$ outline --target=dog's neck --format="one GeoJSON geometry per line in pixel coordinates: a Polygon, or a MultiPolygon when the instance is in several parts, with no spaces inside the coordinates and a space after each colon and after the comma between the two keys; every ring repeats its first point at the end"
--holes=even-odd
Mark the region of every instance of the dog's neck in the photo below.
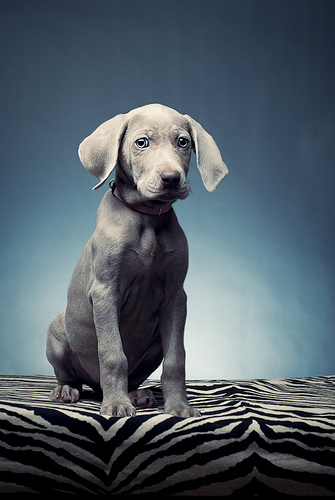
{"type": "Polygon", "coordinates": [[[154,208],[145,206],[138,203],[134,204],[128,203],[122,196],[119,192],[113,179],[109,184],[112,192],[115,197],[124,204],[130,208],[138,212],[150,215],[159,215],[164,214],[170,210],[172,206],[170,203],[166,205],[161,208],[154,208]]]}

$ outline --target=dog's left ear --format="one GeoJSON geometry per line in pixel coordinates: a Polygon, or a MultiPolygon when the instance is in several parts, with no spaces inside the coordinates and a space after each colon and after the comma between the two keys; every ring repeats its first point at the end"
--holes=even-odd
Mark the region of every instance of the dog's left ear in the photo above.
{"type": "Polygon", "coordinates": [[[185,115],[190,127],[190,132],[193,140],[195,153],[196,153],[197,165],[204,185],[209,192],[214,192],[221,181],[225,178],[228,173],[228,169],[226,165],[223,161],[219,150],[213,138],[205,131],[201,125],[188,115],[185,115]]]}
{"type": "Polygon", "coordinates": [[[96,177],[100,179],[99,183],[93,187],[93,190],[97,189],[103,185],[113,170],[118,160],[118,154],[120,145],[128,123],[127,116],[123,114],[120,114],[100,125],[92,134],[82,141],[78,150],[79,158],[86,170],[96,177]]]}

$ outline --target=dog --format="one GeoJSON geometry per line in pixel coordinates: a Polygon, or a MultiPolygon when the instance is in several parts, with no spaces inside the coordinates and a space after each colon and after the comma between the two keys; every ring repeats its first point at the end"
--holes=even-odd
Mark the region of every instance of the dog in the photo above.
{"type": "Polygon", "coordinates": [[[101,187],[107,180],[115,167],[115,175],[97,210],[95,230],[85,247],[74,270],[68,291],[66,309],[59,312],[49,326],[47,338],[47,358],[53,367],[59,385],[49,394],[52,401],[73,403],[79,401],[83,383],[102,393],[101,415],[107,418],[132,416],[136,414],[135,407],[155,407],[156,403],[152,391],[138,388],[163,361],[161,380],[165,413],[181,417],[196,417],[200,415],[198,410],[190,406],[186,396],[184,333],[186,314],[186,296],[183,286],[188,266],[188,248],[186,238],[177,220],[172,204],[177,200],[187,198],[190,188],[187,180],[192,148],[196,155],[197,166],[206,190],[213,192],[228,172],[215,141],[195,120],[161,104],[149,104],[116,116],[101,125],[80,144],[78,153],[83,166],[100,181],[93,189],[101,187]]]}

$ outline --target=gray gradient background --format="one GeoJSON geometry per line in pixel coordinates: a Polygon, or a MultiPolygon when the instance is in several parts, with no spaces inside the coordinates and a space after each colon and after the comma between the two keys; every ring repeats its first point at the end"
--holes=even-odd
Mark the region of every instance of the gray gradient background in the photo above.
{"type": "Polygon", "coordinates": [[[141,0],[1,0],[0,5],[1,65],[1,304],[0,374],[52,374],[52,370],[45,358],[46,328],[58,310],[65,306],[68,283],[81,250],[95,227],[95,211],[108,185],[95,192],[90,191],[96,180],[83,169],[76,154],[79,143],[106,119],[146,103],[160,102],[192,116],[214,137],[231,172],[214,194],[206,193],[193,159],[189,178],[193,193],[187,200],[177,202],[175,209],[190,243],[190,267],[186,284],[188,311],[186,332],[187,378],[265,378],[335,374],[334,301],[334,186],[335,2],[331,0],[141,0]]]}

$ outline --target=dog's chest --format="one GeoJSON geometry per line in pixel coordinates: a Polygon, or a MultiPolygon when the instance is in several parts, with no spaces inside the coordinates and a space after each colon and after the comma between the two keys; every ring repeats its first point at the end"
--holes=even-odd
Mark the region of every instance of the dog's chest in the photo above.
{"type": "Polygon", "coordinates": [[[123,276],[121,290],[123,290],[123,301],[121,321],[123,327],[130,331],[138,332],[138,317],[150,332],[153,331],[157,322],[157,316],[160,304],[165,292],[167,284],[175,275],[173,271],[171,273],[171,257],[174,252],[164,237],[159,237],[156,232],[149,228],[144,228],[131,243],[127,250],[127,270],[123,276]]]}
{"type": "Polygon", "coordinates": [[[145,266],[154,266],[158,259],[161,263],[164,257],[169,251],[170,246],[164,238],[160,237],[150,228],[144,227],[140,232],[133,240],[130,245],[130,250],[133,254],[131,258],[145,266]]]}
{"type": "Polygon", "coordinates": [[[126,258],[128,269],[128,276],[130,285],[133,289],[136,283],[140,289],[146,288],[152,290],[156,288],[163,287],[162,283],[169,279],[169,275],[175,275],[171,270],[172,262],[183,260],[176,258],[180,250],[179,246],[173,239],[173,235],[170,235],[168,231],[156,231],[150,227],[143,227],[128,244],[126,250],[126,258]],[[168,276],[166,271],[170,269],[168,276]]]}
{"type": "Polygon", "coordinates": [[[147,260],[150,264],[157,256],[161,256],[164,252],[164,246],[155,231],[150,228],[145,227],[141,230],[136,242],[133,243],[133,249],[143,260],[147,260]]]}

